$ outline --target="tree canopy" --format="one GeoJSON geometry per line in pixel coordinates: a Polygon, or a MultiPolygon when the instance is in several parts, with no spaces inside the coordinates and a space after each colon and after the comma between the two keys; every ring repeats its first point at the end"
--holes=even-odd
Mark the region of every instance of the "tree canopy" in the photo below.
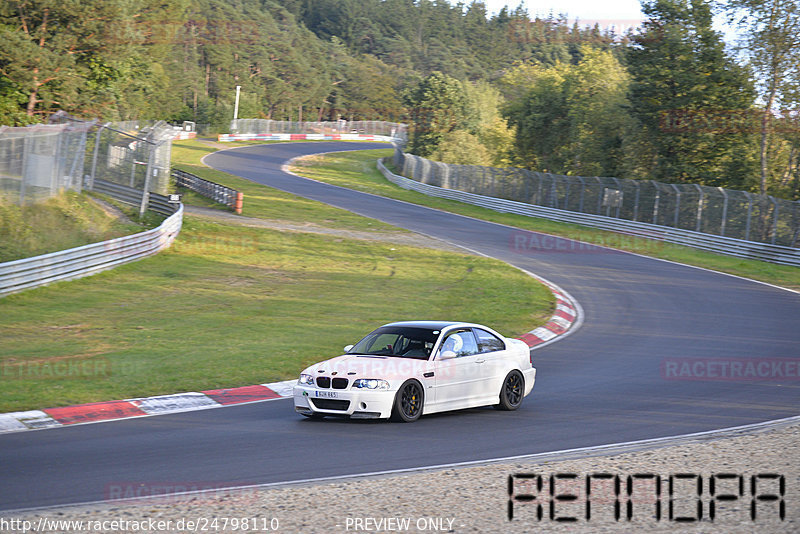
{"type": "Polygon", "coordinates": [[[796,104],[800,95],[800,11],[795,0],[643,0],[644,25],[623,35],[570,22],[565,16],[531,17],[524,8],[505,8],[491,16],[482,1],[406,0],[92,0],[8,0],[0,4],[0,124],[19,125],[43,120],[60,108],[74,115],[112,120],[142,119],[191,120],[223,132],[232,118],[235,86],[241,86],[239,117],[285,120],[391,120],[411,123],[410,151],[447,162],[523,166],[554,173],[600,175],[724,186],[800,198],[800,140],[796,104]],[[729,49],[712,26],[713,8],[725,13],[741,28],[743,43],[738,52],[729,49]]]}

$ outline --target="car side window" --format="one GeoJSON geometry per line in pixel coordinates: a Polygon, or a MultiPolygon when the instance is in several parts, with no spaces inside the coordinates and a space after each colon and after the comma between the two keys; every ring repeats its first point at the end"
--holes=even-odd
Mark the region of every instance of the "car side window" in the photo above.
{"type": "Polygon", "coordinates": [[[478,352],[483,353],[505,350],[505,343],[496,336],[489,332],[478,328],[473,328],[474,331],[477,337],[478,352]]]}
{"type": "Polygon", "coordinates": [[[478,346],[474,336],[470,329],[460,329],[449,334],[442,344],[441,353],[450,352],[455,353],[456,357],[470,356],[478,353],[478,346]]]}

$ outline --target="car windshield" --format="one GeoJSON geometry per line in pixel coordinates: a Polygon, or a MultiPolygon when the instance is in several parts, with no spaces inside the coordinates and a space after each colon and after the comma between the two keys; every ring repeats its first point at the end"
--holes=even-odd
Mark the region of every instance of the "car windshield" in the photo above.
{"type": "Polygon", "coordinates": [[[395,327],[390,326],[379,328],[369,334],[355,345],[347,354],[377,355],[419,359],[428,359],[432,349],[438,337],[439,331],[420,327],[395,327]]]}

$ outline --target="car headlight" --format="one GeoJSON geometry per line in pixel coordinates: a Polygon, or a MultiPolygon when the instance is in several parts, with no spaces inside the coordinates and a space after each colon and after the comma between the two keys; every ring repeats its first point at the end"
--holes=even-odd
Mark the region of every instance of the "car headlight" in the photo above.
{"type": "Polygon", "coordinates": [[[313,385],[314,383],[314,378],[312,375],[306,374],[300,374],[300,376],[298,382],[299,385],[313,385]]]}
{"type": "Polygon", "coordinates": [[[357,379],[353,384],[353,388],[379,389],[389,389],[390,385],[386,380],[376,379],[357,379]]]}

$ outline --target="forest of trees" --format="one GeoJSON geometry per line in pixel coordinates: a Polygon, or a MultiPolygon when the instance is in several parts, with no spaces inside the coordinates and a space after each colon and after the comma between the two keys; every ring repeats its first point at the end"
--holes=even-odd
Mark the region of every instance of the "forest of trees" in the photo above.
{"type": "Polygon", "coordinates": [[[800,200],[800,123],[797,106],[800,95],[800,10],[795,0],[642,0],[645,23],[631,34],[619,35],[569,22],[565,15],[531,19],[523,8],[507,8],[490,17],[483,2],[459,3],[436,0],[7,0],[0,5],[0,124],[19,125],[43,121],[60,108],[78,116],[117,120],[138,119],[191,120],[223,132],[232,116],[235,86],[242,86],[239,117],[289,120],[381,119],[408,122],[412,127],[410,152],[451,163],[525,167],[555,173],[649,179],[730,187],[800,200]],[[712,28],[713,13],[725,14],[740,29],[741,47],[729,48],[712,28]]]}

